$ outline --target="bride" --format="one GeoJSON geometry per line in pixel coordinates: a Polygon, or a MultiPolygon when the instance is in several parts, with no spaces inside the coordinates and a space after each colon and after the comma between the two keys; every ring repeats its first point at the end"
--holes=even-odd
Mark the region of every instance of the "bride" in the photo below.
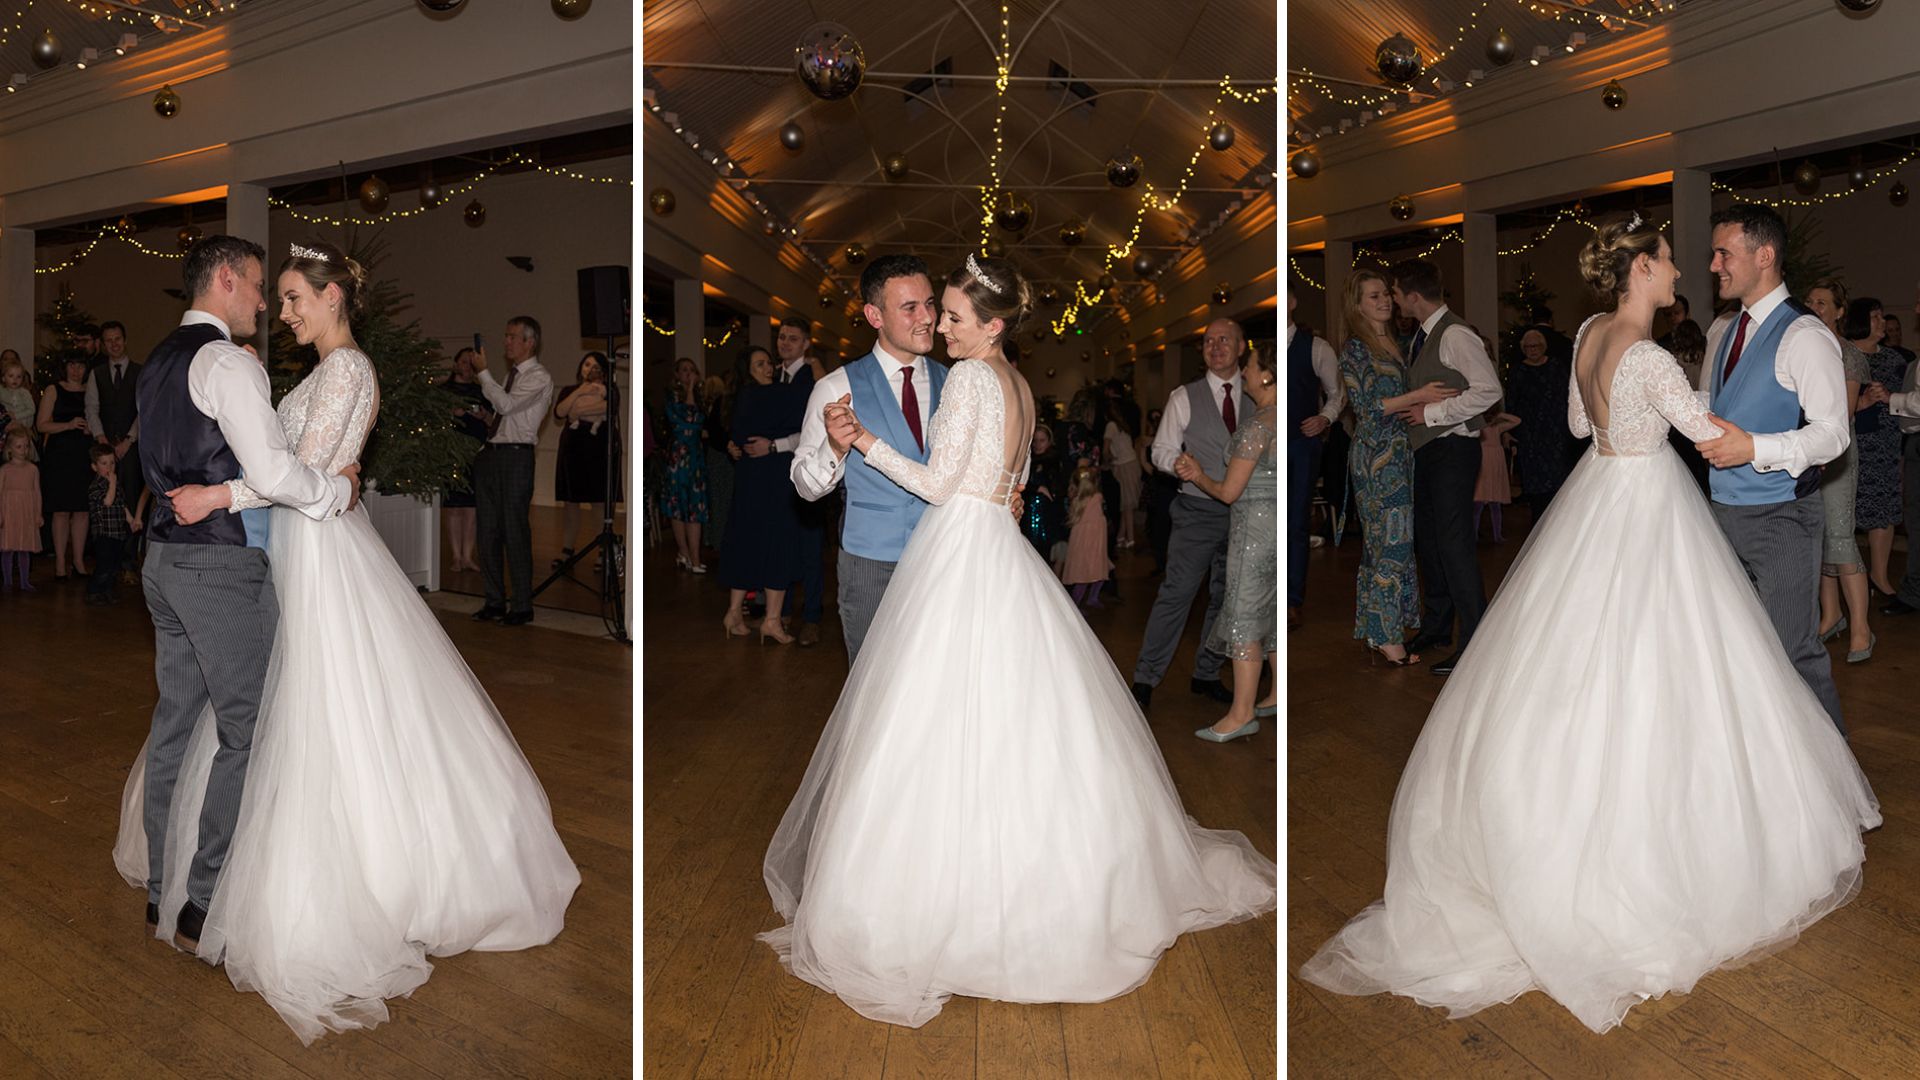
{"type": "Polygon", "coordinates": [[[931,425],[929,463],[912,462],[865,430],[844,403],[829,407],[829,427],[890,479],[932,505],[912,533],[841,697],[764,861],[765,882],[786,925],[762,935],[793,974],[838,996],[864,1017],[914,1027],[927,1023],[953,994],[1015,1002],[1096,1002],[1126,994],[1146,981],[1160,955],[1183,933],[1256,917],[1275,907],[1275,868],[1239,833],[1201,829],[1187,815],[1125,680],[1006,509],[1023,473],[1035,410],[1025,381],[1006,359],[1002,345],[1031,306],[1030,289],[1006,261],[970,258],[946,279],[939,327],[954,364],[931,425]]]}
{"type": "Polygon", "coordinates": [[[1666,435],[1670,423],[1695,441],[1721,433],[1668,352],[1649,340],[1654,310],[1672,304],[1678,274],[1667,239],[1638,219],[1601,228],[1580,257],[1583,276],[1615,310],[1588,320],[1577,337],[1568,415],[1574,434],[1595,440],[1512,567],[1467,654],[1430,712],[1396,792],[1388,830],[1386,893],[1321,948],[1300,973],[1310,982],[1344,994],[1399,993],[1460,1017],[1539,988],[1597,1033],[1611,1029],[1638,1001],[1692,988],[1703,975],[1780,949],[1858,891],[1864,854],[1860,833],[1881,823],[1877,803],[1842,736],[1788,659],[1752,585],[1666,435]]]}
{"type": "MultiPolygon", "coordinates": [[[[545,794],[498,712],[361,510],[323,521],[276,509],[270,519],[269,558],[282,615],[266,680],[236,831],[199,937],[198,957],[224,967],[236,988],[261,993],[305,1044],[327,1032],[370,1027],[389,1017],[384,998],[407,995],[428,979],[431,955],[527,948],[553,940],[580,879],[552,824],[545,794]]],[[[357,460],[378,411],[378,386],[370,359],[356,347],[348,324],[365,286],[365,270],[332,245],[296,246],[277,276],[282,318],[301,344],[315,344],[322,361],[278,406],[280,422],[301,461],[329,475],[357,460]]],[[[210,709],[194,729],[169,813],[161,919],[154,936],[171,942],[197,840],[200,804],[217,741],[210,709]]],[[[143,816],[144,746],[124,792],[115,864],[127,881],[145,890],[149,871],[143,816]]],[[[268,506],[238,480],[228,485],[183,488],[172,497],[177,516],[191,521],[215,509],[268,506]]]]}

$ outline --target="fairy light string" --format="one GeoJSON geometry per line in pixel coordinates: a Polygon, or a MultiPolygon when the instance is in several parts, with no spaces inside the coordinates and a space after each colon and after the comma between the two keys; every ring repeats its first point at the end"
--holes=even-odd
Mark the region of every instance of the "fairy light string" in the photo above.
{"type": "MultiPolygon", "coordinates": [[[[677,328],[664,327],[657,323],[648,316],[643,314],[643,323],[649,329],[657,333],[670,338],[677,336],[677,328]]],[[[722,348],[740,327],[731,324],[725,333],[717,342],[707,339],[703,335],[702,342],[707,349],[722,348]]]]}

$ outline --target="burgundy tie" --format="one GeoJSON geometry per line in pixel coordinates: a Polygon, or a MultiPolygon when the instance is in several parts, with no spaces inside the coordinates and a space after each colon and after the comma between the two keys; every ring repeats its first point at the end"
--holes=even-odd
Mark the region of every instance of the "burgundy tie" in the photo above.
{"type": "Polygon", "coordinates": [[[1740,358],[1744,344],[1745,333],[1751,321],[1751,315],[1743,310],[1725,367],[1722,380],[1723,384],[1730,379],[1736,365],[1740,358]]]}
{"type": "Polygon", "coordinates": [[[909,366],[899,369],[903,379],[903,386],[901,396],[901,407],[905,420],[915,439],[917,446],[921,451],[925,450],[916,391],[913,382],[913,368],[909,366]]]}
{"type": "Polygon", "coordinates": [[[1230,434],[1234,433],[1237,427],[1236,411],[1233,401],[1233,386],[1229,383],[1223,387],[1224,392],[1222,408],[1222,417],[1227,430],[1230,434]]]}

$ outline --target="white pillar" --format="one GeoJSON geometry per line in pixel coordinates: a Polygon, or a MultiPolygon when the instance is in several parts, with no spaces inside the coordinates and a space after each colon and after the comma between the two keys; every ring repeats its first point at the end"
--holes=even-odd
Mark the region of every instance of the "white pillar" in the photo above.
{"type": "Polygon", "coordinates": [[[676,360],[680,357],[691,358],[703,375],[708,371],[704,341],[705,319],[705,300],[702,281],[695,278],[681,278],[674,281],[674,332],[673,343],[676,360]]]}
{"type": "Polygon", "coordinates": [[[750,314],[747,323],[746,343],[748,346],[764,348],[771,352],[773,348],[773,333],[771,316],[763,313],[750,314]]]}
{"type": "Polygon", "coordinates": [[[269,221],[268,190],[263,186],[240,182],[229,183],[227,196],[225,230],[227,234],[257,243],[268,251],[263,269],[267,277],[268,309],[258,322],[255,336],[238,344],[253,344],[264,361],[268,361],[269,321],[277,309],[272,300],[273,283],[270,279],[286,252],[275,253],[269,246],[269,221]]]}
{"type": "Polygon", "coordinates": [[[1343,312],[1345,287],[1353,265],[1353,242],[1345,240],[1328,240],[1325,249],[1325,268],[1326,308],[1325,335],[1338,352],[1347,335],[1343,312]]]}
{"type": "Polygon", "coordinates": [[[1462,284],[1464,308],[1460,313],[1470,325],[1497,343],[1500,327],[1500,308],[1498,296],[1498,261],[1497,216],[1489,213],[1466,213],[1462,225],[1464,243],[1462,284]]]}
{"type": "Polygon", "coordinates": [[[6,227],[0,230],[0,349],[11,348],[19,354],[31,377],[35,342],[35,319],[34,230],[6,227]]]}
{"type": "Polygon", "coordinates": [[[1711,323],[1717,289],[1709,271],[1711,260],[1711,175],[1702,170],[1675,170],[1673,184],[1673,221],[1670,234],[1675,264],[1681,272],[1676,291],[1687,296],[1692,318],[1703,328],[1711,323]]]}

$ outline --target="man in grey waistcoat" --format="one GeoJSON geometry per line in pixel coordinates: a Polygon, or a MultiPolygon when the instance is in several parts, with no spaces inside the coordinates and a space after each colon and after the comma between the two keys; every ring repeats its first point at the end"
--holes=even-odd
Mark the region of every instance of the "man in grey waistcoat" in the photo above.
{"type": "Polygon", "coordinates": [[[1782,273],[1788,229],[1777,213],[1757,204],[1736,204],[1712,215],[1712,265],[1720,297],[1739,304],[1710,326],[1701,376],[1721,438],[1695,444],[1712,469],[1709,478],[1713,515],[1753,583],[1784,650],[1842,734],[1846,733],[1828,654],[1818,636],[1820,567],[1824,545],[1825,513],[1819,489],[1822,465],[1841,456],[1851,439],[1852,409],[1846,399],[1840,343],[1817,317],[1790,297],[1782,273]]]}
{"type": "Polygon", "coordinates": [[[222,510],[205,517],[174,508],[173,495],[184,485],[222,485],[242,475],[256,493],[320,520],[333,517],[352,507],[357,491],[357,465],[332,478],[302,464],[290,449],[270,400],[269,381],[260,361],[234,339],[252,338],[264,306],[264,250],[248,240],[213,235],[197,243],[185,259],[184,280],[192,301],[180,324],[152,352],[135,387],[143,430],[141,463],[148,486],[158,496],[148,532],[150,548],[143,570],[144,593],[155,630],[157,696],[146,757],[144,818],[149,865],[146,919],[150,933],[158,933],[169,815],[187,744],[199,717],[210,705],[218,741],[200,814],[197,846],[172,942],[196,953],[211,897],[235,830],[279,609],[265,549],[254,546],[241,514],[222,510]]]}
{"type": "MultiPolygon", "coordinates": [[[[1133,677],[1132,691],[1144,711],[1170,665],[1186,625],[1194,597],[1204,581],[1210,589],[1199,640],[1207,641],[1223,599],[1230,509],[1188,482],[1183,483],[1171,509],[1173,531],[1169,542],[1166,571],[1151,611],[1133,677]]],[[[1191,455],[1211,479],[1224,481],[1229,439],[1239,423],[1252,414],[1254,406],[1245,393],[1238,361],[1247,348],[1243,329],[1233,320],[1221,318],[1209,323],[1203,341],[1204,375],[1171,393],[1150,451],[1154,467],[1172,476],[1182,451],[1191,455]]],[[[1229,704],[1233,694],[1219,680],[1225,657],[1201,645],[1195,658],[1190,691],[1229,704]]]]}
{"type": "Polygon", "coordinates": [[[1428,666],[1435,675],[1448,676],[1470,642],[1487,605],[1478,558],[1473,498],[1482,456],[1480,441],[1484,412],[1500,400],[1503,390],[1486,346],[1477,331],[1454,315],[1444,301],[1444,287],[1437,265],[1415,258],[1392,267],[1392,295],[1400,310],[1419,322],[1410,346],[1407,384],[1410,389],[1438,382],[1459,392],[1449,400],[1408,406],[1397,414],[1406,422],[1415,460],[1414,497],[1414,538],[1423,595],[1421,632],[1407,646],[1409,654],[1453,643],[1456,617],[1459,625],[1457,650],[1428,666]]]}

